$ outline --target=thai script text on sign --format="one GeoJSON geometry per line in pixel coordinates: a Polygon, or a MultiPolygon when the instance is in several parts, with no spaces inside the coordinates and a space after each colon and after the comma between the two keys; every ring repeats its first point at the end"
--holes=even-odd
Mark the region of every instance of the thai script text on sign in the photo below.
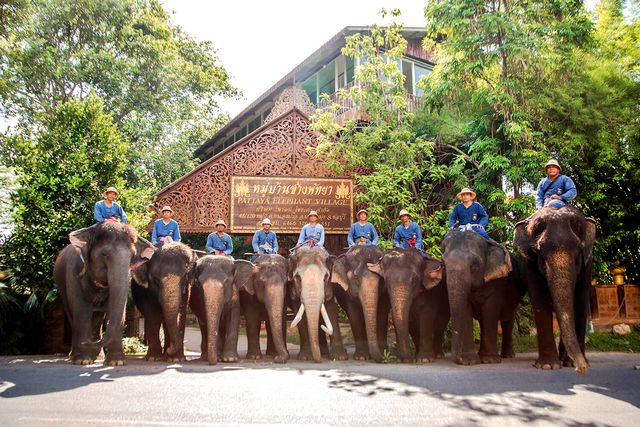
{"type": "Polygon", "coordinates": [[[343,234],[348,232],[353,218],[353,183],[351,179],[300,177],[231,176],[231,200],[230,231],[236,233],[252,233],[261,228],[262,218],[269,218],[273,224],[272,229],[278,233],[299,233],[301,228],[308,223],[308,213],[313,209],[319,214],[319,222],[324,226],[326,233],[343,234]]]}

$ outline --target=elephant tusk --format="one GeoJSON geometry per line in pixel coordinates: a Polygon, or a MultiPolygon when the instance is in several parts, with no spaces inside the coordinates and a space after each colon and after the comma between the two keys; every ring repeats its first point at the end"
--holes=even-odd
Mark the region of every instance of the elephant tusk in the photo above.
{"type": "Polygon", "coordinates": [[[327,312],[324,303],[321,306],[321,313],[324,321],[326,325],[321,325],[321,329],[327,333],[328,335],[332,335],[333,333],[333,328],[327,312]]]}
{"type": "Polygon", "coordinates": [[[301,320],[305,310],[304,305],[305,304],[301,304],[300,308],[299,308],[298,312],[292,322],[290,326],[290,328],[292,328],[296,326],[301,320]]]}

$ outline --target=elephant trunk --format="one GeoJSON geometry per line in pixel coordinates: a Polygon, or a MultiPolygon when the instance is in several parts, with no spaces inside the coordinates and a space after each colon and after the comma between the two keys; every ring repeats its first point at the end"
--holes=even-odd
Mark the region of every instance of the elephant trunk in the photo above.
{"type": "Polygon", "coordinates": [[[171,357],[176,355],[181,352],[183,345],[183,338],[178,323],[180,308],[182,300],[182,295],[180,285],[180,277],[176,275],[167,275],[161,279],[161,287],[159,291],[159,299],[168,333],[169,345],[167,349],[167,355],[171,357]]]}
{"type": "Polygon", "coordinates": [[[398,286],[390,293],[390,297],[392,309],[392,316],[396,332],[399,357],[403,362],[410,361],[409,330],[409,320],[411,304],[411,296],[408,290],[405,286],[398,286]]]}
{"type": "Polygon", "coordinates": [[[222,282],[205,282],[203,286],[206,315],[207,329],[207,355],[209,364],[213,365],[217,364],[218,350],[218,334],[224,301],[224,288],[222,282]]]}
{"type": "Polygon", "coordinates": [[[318,286],[319,289],[311,289],[303,287],[303,291],[301,297],[301,311],[306,312],[306,317],[308,329],[310,348],[313,360],[318,363],[321,362],[321,354],[319,344],[319,317],[324,298],[324,291],[322,286],[318,286]]]}
{"type": "Polygon", "coordinates": [[[464,357],[474,352],[473,326],[472,309],[470,298],[470,285],[468,277],[469,273],[449,268],[446,270],[447,278],[447,288],[451,317],[451,329],[452,327],[451,346],[452,357],[455,363],[462,363],[464,357]]]}
{"type": "Polygon", "coordinates": [[[588,364],[577,338],[576,331],[574,307],[575,307],[574,285],[576,282],[576,275],[567,268],[566,257],[561,254],[557,254],[547,257],[549,259],[566,260],[558,262],[556,265],[546,265],[547,270],[546,275],[555,309],[560,330],[560,336],[565,346],[567,353],[574,363],[578,373],[586,373],[588,364]]]}
{"type": "Polygon", "coordinates": [[[268,289],[265,295],[265,304],[269,321],[271,326],[271,331],[275,347],[281,362],[288,360],[289,356],[283,334],[282,322],[284,311],[284,285],[268,289]]]}
{"type": "Polygon", "coordinates": [[[382,362],[382,355],[378,344],[377,327],[377,316],[379,292],[379,284],[377,283],[366,286],[360,286],[360,293],[359,297],[363,310],[368,345],[371,358],[378,363],[382,362]]]}

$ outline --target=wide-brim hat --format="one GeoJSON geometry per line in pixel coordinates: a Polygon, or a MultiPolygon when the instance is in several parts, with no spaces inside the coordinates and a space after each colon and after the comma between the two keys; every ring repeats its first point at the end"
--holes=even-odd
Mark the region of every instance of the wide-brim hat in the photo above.
{"type": "Polygon", "coordinates": [[[161,212],[168,211],[173,212],[172,208],[168,205],[165,205],[161,210],[161,212]]]}
{"type": "Polygon", "coordinates": [[[474,191],[467,187],[465,187],[457,194],[457,198],[460,199],[462,199],[462,195],[466,193],[471,194],[473,200],[474,199],[476,198],[476,194],[474,191]]]}
{"type": "Polygon", "coordinates": [[[398,217],[400,218],[405,215],[406,215],[410,217],[410,213],[405,209],[402,209],[399,214],[398,217]]]}
{"type": "Polygon", "coordinates": [[[357,217],[361,214],[359,213],[365,213],[368,217],[368,211],[366,209],[362,209],[360,210],[356,213],[356,217],[357,217]]]}
{"type": "Polygon", "coordinates": [[[545,172],[549,166],[556,166],[560,171],[561,169],[561,168],[557,160],[555,159],[550,159],[545,165],[544,170],[545,168],[545,172]]]}
{"type": "Polygon", "coordinates": [[[223,225],[226,229],[226,224],[224,220],[223,219],[219,219],[216,223],[215,226],[217,227],[219,225],[223,225]]]}
{"type": "Polygon", "coordinates": [[[118,191],[115,187],[108,187],[103,193],[103,197],[107,197],[105,196],[110,192],[114,192],[116,195],[117,198],[119,196],[119,192],[118,191]]]}
{"type": "Polygon", "coordinates": [[[262,225],[269,224],[267,225],[272,225],[272,224],[269,218],[264,218],[262,221],[262,225]]]}
{"type": "Polygon", "coordinates": [[[316,216],[317,219],[319,217],[317,212],[315,210],[311,210],[308,215],[308,217],[312,216],[316,216]]]}

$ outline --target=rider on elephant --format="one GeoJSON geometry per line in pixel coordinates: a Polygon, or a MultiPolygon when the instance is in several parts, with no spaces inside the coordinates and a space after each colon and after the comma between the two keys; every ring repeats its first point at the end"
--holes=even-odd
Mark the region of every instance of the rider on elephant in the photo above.
{"type": "Polygon", "coordinates": [[[181,239],[178,223],[171,218],[173,212],[170,206],[167,205],[162,208],[162,218],[155,221],[151,240],[153,244],[162,243],[167,243],[175,241],[180,243],[181,239]]]}
{"type": "Polygon", "coordinates": [[[316,211],[312,210],[308,215],[309,223],[302,228],[299,237],[296,248],[303,246],[313,247],[314,246],[324,246],[325,236],[325,231],[323,226],[318,223],[318,215],[316,211]]]}
{"type": "Polygon", "coordinates": [[[252,245],[255,255],[253,261],[260,255],[265,254],[277,254],[279,249],[276,233],[270,230],[272,223],[268,218],[264,218],[262,222],[262,229],[255,232],[252,241],[252,245]]]}
{"type": "Polygon", "coordinates": [[[206,244],[206,248],[207,252],[212,253],[216,255],[226,255],[230,257],[233,250],[233,243],[231,237],[225,233],[226,225],[224,220],[221,219],[217,221],[216,226],[217,231],[212,233],[208,236],[206,244]]]}
{"type": "Polygon", "coordinates": [[[367,245],[365,246],[373,245],[378,246],[378,234],[373,225],[367,221],[368,217],[368,212],[364,208],[357,212],[358,221],[353,224],[350,229],[347,238],[349,249],[357,245],[367,245]]]}
{"type": "Polygon", "coordinates": [[[490,237],[484,228],[488,225],[489,217],[481,204],[472,200],[474,200],[477,194],[469,188],[464,187],[457,195],[457,198],[462,201],[456,205],[450,214],[449,225],[451,230],[459,229],[460,231],[471,230],[481,235],[487,239],[490,239],[490,237]]]}
{"type": "Polygon", "coordinates": [[[564,175],[560,174],[561,169],[557,160],[551,158],[544,167],[547,174],[547,178],[543,178],[538,185],[537,190],[536,205],[536,209],[540,209],[547,206],[558,208],[565,206],[577,196],[577,192],[576,187],[572,179],[564,175]]]}
{"type": "Polygon", "coordinates": [[[422,255],[423,251],[423,245],[421,232],[418,224],[410,220],[410,214],[406,209],[402,209],[399,214],[399,217],[402,223],[396,227],[394,235],[394,247],[411,248],[416,248],[422,255]]]}
{"type": "Polygon", "coordinates": [[[108,187],[103,193],[103,200],[98,201],[94,206],[94,218],[97,223],[106,220],[119,220],[122,222],[127,222],[127,217],[120,205],[115,201],[119,195],[119,193],[115,187],[108,187]]]}

